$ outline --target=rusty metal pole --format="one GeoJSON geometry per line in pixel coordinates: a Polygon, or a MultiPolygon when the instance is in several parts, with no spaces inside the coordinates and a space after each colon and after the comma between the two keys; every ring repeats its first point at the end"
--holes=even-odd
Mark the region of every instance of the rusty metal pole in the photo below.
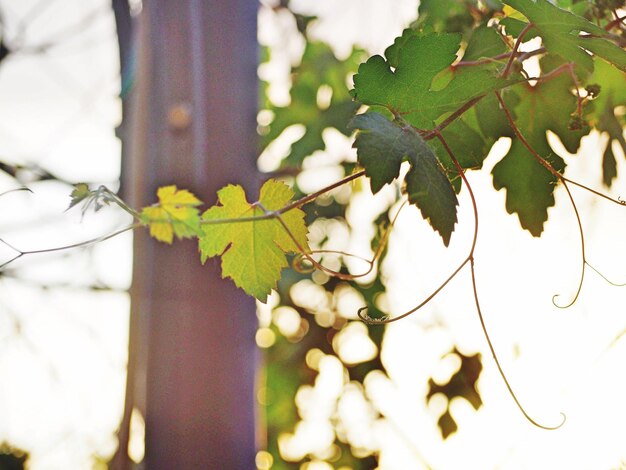
{"type": "MultiPolygon", "coordinates": [[[[192,241],[176,242],[171,247],[150,239],[144,230],[135,234],[131,326],[131,348],[128,407],[135,406],[146,415],[146,469],[255,469],[255,371],[257,356],[254,339],[256,324],[254,301],[220,276],[218,259],[201,266],[196,244],[192,241]]],[[[130,115],[131,133],[124,186],[127,197],[138,207],[155,202],[157,186],[172,184],[191,190],[208,204],[214,204],[216,191],[227,183],[239,183],[254,193],[257,188],[256,164],[257,58],[256,24],[257,5],[254,0],[152,0],[144,2],[138,24],[138,65],[130,115]]]]}

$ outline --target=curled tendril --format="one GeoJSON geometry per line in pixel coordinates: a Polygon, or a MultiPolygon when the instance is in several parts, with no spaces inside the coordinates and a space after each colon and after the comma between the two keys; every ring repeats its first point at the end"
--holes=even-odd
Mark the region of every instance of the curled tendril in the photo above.
{"type": "Polygon", "coordinates": [[[360,308],[357,313],[360,318],[367,323],[385,324],[395,322],[407,317],[418,311],[432,300],[461,270],[470,260],[468,256],[452,273],[449,277],[445,280],[428,296],[420,303],[410,310],[405,312],[399,316],[391,317],[389,315],[379,318],[370,317],[367,313],[363,314],[361,312],[368,309],[365,307],[360,308]]]}
{"type": "Polygon", "coordinates": [[[394,319],[390,319],[389,315],[384,315],[378,318],[372,317],[368,314],[368,307],[366,306],[358,309],[357,314],[360,319],[365,323],[371,325],[378,325],[388,323],[394,319]]]}
{"type": "Polygon", "coordinates": [[[260,201],[253,204],[263,210],[265,217],[270,218],[277,219],[287,234],[298,248],[298,252],[295,257],[292,263],[295,270],[303,273],[310,272],[317,269],[333,277],[343,280],[354,280],[366,276],[372,272],[377,261],[382,254],[387,243],[390,232],[398,217],[402,209],[406,206],[407,200],[405,200],[400,207],[391,221],[384,233],[371,260],[364,258],[360,256],[340,251],[328,250],[320,250],[308,251],[302,246],[288,226],[282,218],[281,214],[285,212],[284,210],[271,211],[264,207],[260,201]],[[355,258],[360,259],[369,264],[369,268],[364,272],[357,274],[351,274],[339,272],[326,267],[314,259],[311,255],[318,253],[332,253],[355,258]],[[310,267],[305,265],[305,263],[310,263],[310,267]]]}
{"type": "Polygon", "coordinates": [[[565,309],[573,306],[579,297],[581,292],[584,280],[587,263],[586,258],[586,253],[584,232],[579,212],[572,194],[566,181],[563,179],[563,184],[566,190],[574,211],[576,219],[580,237],[582,261],[581,272],[576,292],[571,301],[564,305],[559,305],[556,301],[560,294],[553,295],[552,302],[554,306],[561,309],[565,309]]]}
{"type": "MultiPolygon", "coordinates": [[[[291,265],[292,269],[299,273],[304,274],[309,274],[315,271],[316,267],[311,263],[309,261],[302,253],[298,253],[293,259],[291,265]]],[[[312,255],[315,252],[311,252],[312,255]]]]}

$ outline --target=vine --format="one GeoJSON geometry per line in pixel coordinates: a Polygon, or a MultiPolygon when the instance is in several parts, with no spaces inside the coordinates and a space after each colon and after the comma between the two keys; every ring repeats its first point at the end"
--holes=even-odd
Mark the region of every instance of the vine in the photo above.
{"type": "MultiPolygon", "coordinates": [[[[489,350],[512,399],[527,420],[541,429],[558,429],[565,423],[565,414],[558,425],[547,426],[532,418],[520,403],[499,361],[483,317],[475,268],[475,253],[479,231],[478,203],[465,171],[478,169],[494,143],[503,136],[512,139],[511,148],[493,170],[495,188],[507,190],[506,211],[517,214],[523,228],[540,237],[557,184],[563,185],[573,210],[580,238],[581,267],[577,289],[570,301],[560,305],[556,294],[551,301],[559,308],[571,308],[581,295],[587,267],[613,286],[625,286],[611,281],[588,262],[582,219],[570,186],[575,186],[622,207],[626,201],[564,176],[565,161],[552,150],[545,134],[550,130],[558,135],[568,151],[578,150],[581,138],[594,128],[611,136],[604,157],[612,156],[611,140],[619,141],[626,150],[622,133],[623,116],[614,110],[623,105],[626,64],[624,14],[618,8],[581,10],[581,6],[573,9],[595,19],[595,23],[545,0],[505,0],[505,9],[474,9],[472,14],[480,16],[467,39],[460,34],[439,31],[435,24],[419,23],[404,31],[385,52],[385,57],[376,54],[358,67],[348,111],[354,115],[361,104],[370,108],[353,117],[345,133],[353,132],[360,168],[329,186],[295,200],[292,188],[272,178],[262,186],[257,202],[249,203],[241,186],[229,185],[218,192],[219,203],[200,214],[201,201],[189,191],[171,185],[158,189],[158,203],[136,211],[103,185],[93,191],[85,184],[75,185],[69,208],[81,204],[83,212],[114,203],[135,218],[132,224],[104,236],[61,247],[24,251],[1,239],[16,255],[0,266],[0,270],[23,256],[70,249],[94,244],[144,226],[156,240],[171,244],[174,239],[197,238],[202,262],[219,255],[223,274],[260,301],[266,301],[288,263],[286,255],[295,255],[290,265],[301,274],[317,270],[343,281],[351,281],[370,275],[381,260],[396,219],[405,204],[414,204],[448,246],[457,221],[458,194],[465,185],[473,208],[474,229],[469,253],[450,274],[415,307],[395,317],[371,317],[366,306],[357,311],[358,318],[369,325],[389,324],[408,317],[429,303],[469,264],[475,307],[489,350]],[[335,189],[367,176],[373,193],[398,180],[402,163],[410,164],[403,186],[404,201],[381,235],[370,259],[342,251],[309,248],[302,207],[335,189]],[[326,254],[362,259],[369,267],[358,274],[327,267],[315,257],[326,254]],[[525,68],[525,61],[538,56],[541,72],[532,78],[525,68]],[[543,43],[532,51],[520,51],[522,44],[537,36],[543,43]]],[[[297,162],[299,153],[313,153],[293,150],[288,158],[297,162]]]]}

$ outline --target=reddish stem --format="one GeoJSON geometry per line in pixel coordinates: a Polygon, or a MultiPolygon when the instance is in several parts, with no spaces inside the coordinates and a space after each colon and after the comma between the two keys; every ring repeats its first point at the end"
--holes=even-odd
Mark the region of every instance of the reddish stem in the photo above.
{"type": "Polygon", "coordinates": [[[535,25],[532,23],[528,23],[520,33],[514,45],[514,48],[504,69],[502,75],[503,78],[508,78],[511,72],[511,68],[516,56],[517,52],[522,41],[527,32],[535,25]]]}

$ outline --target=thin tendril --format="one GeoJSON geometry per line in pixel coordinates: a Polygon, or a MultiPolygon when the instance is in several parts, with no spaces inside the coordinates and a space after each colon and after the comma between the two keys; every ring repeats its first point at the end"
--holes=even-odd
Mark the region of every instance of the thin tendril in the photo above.
{"type": "Polygon", "coordinates": [[[262,203],[258,202],[255,204],[263,210],[266,215],[270,216],[270,218],[275,218],[281,225],[287,234],[297,247],[299,253],[317,269],[341,280],[352,280],[353,276],[349,274],[338,272],[325,267],[315,260],[311,256],[297,239],[291,230],[282,218],[280,213],[277,211],[271,211],[264,207],[262,203]]]}
{"type": "Polygon", "coordinates": [[[609,279],[602,273],[588,262],[585,262],[587,266],[603,279],[609,284],[616,287],[622,287],[626,286],[626,283],[618,283],[614,282],[609,279]]]}
{"type": "Polygon", "coordinates": [[[404,318],[414,313],[430,302],[461,270],[468,262],[470,258],[466,258],[453,272],[444,282],[419,304],[412,309],[398,316],[394,317],[385,316],[380,318],[376,318],[370,317],[367,313],[367,307],[363,307],[358,310],[357,314],[361,320],[368,324],[385,324],[395,322],[404,318]]]}
{"type": "Polygon", "coordinates": [[[472,286],[473,287],[475,302],[481,326],[486,337],[488,345],[493,357],[494,361],[503,380],[510,394],[518,408],[529,422],[539,428],[546,430],[555,430],[561,428],[564,424],[566,420],[566,415],[562,412],[560,412],[562,419],[558,425],[552,426],[542,425],[535,420],[527,413],[514,392],[509,382],[506,377],[501,365],[498,359],[494,348],[486,329],[478,298],[476,280],[474,265],[474,261],[472,258],[471,263],[472,286]]]}
{"type": "MultiPolygon", "coordinates": [[[[335,250],[324,250],[300,251],[296,256],[292,264],[293,268],[300,272],[310,272],[316,268],[321,270],[334,277],[346,276],[347,275],[324,267],[320,268],[321,264],[313,262],[310,255],[324,253],[332,253],[348,257],[359,259],[367,263],[369,267],[365,272],[358,274],[351,274],[347,280],[352,280],[366,276],[372,272],[376,262],[380,257],[387,243],[389,235],[402,209],[404,208],[408,201],[406,199],[400,207],[391,221],[389,227],[385,230],[372,259],[369,259],[353,254],[335,250]],[[313,265],[309,268],[303,268],[304,259],[313,265]]],[[[294,240],[292,235],[288,229],[287,232],[296,244],[298,240],[294,240]]],[[[285,228],[286,224],[282,223],[285,228]]]]}
{"type": "Polygon", "coordinates": [[[140,220],[142,216],[136,211],[125,203],[117,194],[110,190],[105,186],[100,186],[98,190],[106,193],[112,198],[114,203],[118,205],[118,206],[129,214],[135,219],[140,220]]]}
{"type": "Polygon", "coordinates": [[[587,264],[586,259],[586,253],[584,233],[579,212],[576,204],[566,181],[563,181],[563,183],[575,213],[580,236],[582,261],[580,280],[575,295],[569,303],[565,305],[560,305],[556,303],[556,299],[561,295],[557,294],[552,297],[552,304],[558,308],[565,309],[571,307],[577,300],[581,292],[584,280],[585,272],[585,268],[587,264]]]}
{"type": "Polygon", "coordinates": [[[135,223],[106,235],[68,245],[44,249],[34,250],[21,250],[2,239],[0,239],[0,243],[2,243],[18,253],[15,257],[0,265],[0,270],[1,270],[11,263],[20,258],[27,255],[49,253],[63,251],[76,248],[85,247],[102,242],[115,237],[130,230],[132,230],[144,226],[139,223],[135,223]]]}
{"type": "MultiPolygon", "coordinates": [[[[321,254],[334,254],[340,256],[358,259],[373,267],[374,261],[358,255],[338,250],[320,249],[322,250],[311,250],[307,253],[310,255],[321,254]]],[[[305,262],[308,261],[304,253],[298,253],[292,262],[292,268],[299,273],[309,273],[315,270],[315,266],[304,266],[305,262]]],[[[370,273],[372,269],[371,266],[365,274],[355,275],[355,277],[360,277],[370,273]]]]}
{"type": "Polygon", "coordinates": [[[468,190],[472,204],[474,215],[475,224],[473,241],[469,256],[466,261],[470,261],[470,267],[473,291],[476,309],[481,325],[482,329],[495,363],[502,378],[511,396],[519,409],[527,420],[534,425],[542,429],[549,430],[554,430],[560,428],[565,422],[566,416],[561,412],[562,419],[561,423],[555,426],[548,426],[540,424],[527,413],[514,392],[509,382],[499,361],[485,324],[479,299],[476,279],[474,253],[477,241],[479,221],[477,204],[473,190],[460,164],[440,132],[437,136],[452,160],[468,190]]]}
{"type": "Polygon", "coordinates": [[[583,116],[583,107],[585,100],[581,95],[580,92],[581,85],[574,71],[574,66],[572,63],[568,63],[568,70],[574,84],[576,95],[577,103],[577,107],[576,114],[581,120],[583,116]]]}

